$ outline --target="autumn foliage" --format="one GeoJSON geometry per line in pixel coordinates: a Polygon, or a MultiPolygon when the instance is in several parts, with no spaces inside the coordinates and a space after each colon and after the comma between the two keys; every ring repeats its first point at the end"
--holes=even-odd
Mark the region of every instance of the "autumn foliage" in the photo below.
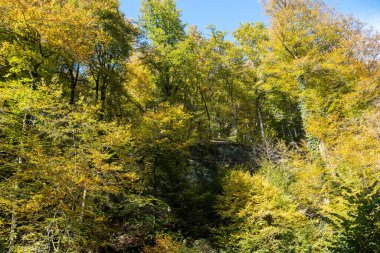
{"type": "Polygon", "coordinates": [[[262,0],[263,11],[270,17],[270,23],[244,23],[233,33],[234,41],[226,40],[226,34],[211,25],[206,36],[195,27],[184,25],[174,0],[142,0],[140,20],[130,20],[119,11],[119,1],[83,0],[0,0],[0,196],[0,252],[147,252],[376,252],[380,252],[380,46],[378,33],[352,17],[341,15],[320,0],[262,0]]]}

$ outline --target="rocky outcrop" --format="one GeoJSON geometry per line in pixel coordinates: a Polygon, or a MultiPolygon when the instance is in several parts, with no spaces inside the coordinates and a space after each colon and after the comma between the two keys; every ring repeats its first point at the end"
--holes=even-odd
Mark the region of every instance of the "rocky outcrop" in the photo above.
{"type": "Polygon", "coordinates": [[[253,170],[258,167],[257,158],[257,153],[252,147],[245,145],[222,141],[211,141],[207,142],[199,142],[190,147],[190,159],[188,160],[190,169],[188,177],[189,177],[191,181],[207,181],[211,182],[219,179],[220,173],[219,174],[221,168],[230,168],[241,165],[253,170]]]}
{"type": "Polygon", "coordinates": [[[200,164],[205,167],[212,168],[216,168],[224,166],[232,167],[238,165],[244,165],[257,166],[255,150],[250,146],[234,143],[223,141],[211,141],[207,142],[199,142],[194,145],[190,148],[191,158],[190,162],[194,162],[200,164]]]}

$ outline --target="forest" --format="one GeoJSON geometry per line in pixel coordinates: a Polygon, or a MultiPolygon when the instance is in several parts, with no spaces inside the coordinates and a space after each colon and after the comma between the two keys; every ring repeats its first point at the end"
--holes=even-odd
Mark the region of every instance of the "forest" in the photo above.
{"type": "Polygon", "coordinates": [[[262,11],[270,18],[268,23],[243,23],[232,33],[233,40],[211,24],[206,35],[195,26],[185,24],[175,0],[142,0],[139,19],[134,20],[122,14],[118,0],[0,0],[0,252],[9,253],[107,253],[127,252],[156,253],[241,253],[303,252],[380,253],[380,33],[354,17],[339,13],[321,0],[261,0],[262,11]]]}

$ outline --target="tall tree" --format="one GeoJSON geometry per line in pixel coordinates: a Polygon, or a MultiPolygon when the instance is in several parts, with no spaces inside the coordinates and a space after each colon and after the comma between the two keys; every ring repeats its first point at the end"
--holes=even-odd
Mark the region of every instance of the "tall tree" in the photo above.
{"type": "MultiPolygon", "coordinates": [[[[110,6],[106,9],[101,9],[96,12],[98,19],[97,26],[101,31],[95,42],[94,52],[89,63],[89,70],[95,83],[95,102],[97,103],[100,96],[101,109],[103,115],[105,112],[107,103],[106,102],[107,94],[113,95],[113,100],[117,100],[117,95],[125,93],[122,88],[123,80],[125,73],[125,63],[130,55],[132,50],[132,44],[137,34],[137,31],[130,20],[126,19],[118,9],[118,4],[116,1],[113,3],[109,3],[110,6]]],[[[115,101],[112,106],[117,107],[118,102],[115,101]]],[[[120,109],[118,113],[120,116],[120,109]]]]}
{"type": "Polygon", "coordinates": [[[142,3],[140,21],[141,27],[147,38],[151,43],[144,43],[141,49],[143,53],[143,59],[145,63],[149,65],[154,72],[157,86],[162,92],[163,101],[169,101],[174,100],[177,92],[181,84],[180,78],[176,75],[176,68],[180,66],[180,62],[174,60],[178,43],[185,38],[184,25],[180,19],[180,12],[176,7],[176,2],[173,0],[144,0],[142,3]]]}

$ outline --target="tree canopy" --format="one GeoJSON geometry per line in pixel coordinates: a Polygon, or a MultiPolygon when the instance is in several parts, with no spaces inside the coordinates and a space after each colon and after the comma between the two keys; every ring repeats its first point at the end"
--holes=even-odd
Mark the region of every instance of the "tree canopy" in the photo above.
{"type": "Polygon", "coordinates": [[[209,35],[204,35],[194,26],[184,24],[175,0],[142,0],[139,20],[128,19],[120,10],[118,1],[85,0],[0,0],[1,21],[0,26],[0,252],[7,252],[256,252],[380,252],[380,34],[353,17],[340,14],[320,0],[264,0],[260,2],[271,22],[243,23],[233,33],[233,42],[214,26],[209,26],[209,35]]]}

